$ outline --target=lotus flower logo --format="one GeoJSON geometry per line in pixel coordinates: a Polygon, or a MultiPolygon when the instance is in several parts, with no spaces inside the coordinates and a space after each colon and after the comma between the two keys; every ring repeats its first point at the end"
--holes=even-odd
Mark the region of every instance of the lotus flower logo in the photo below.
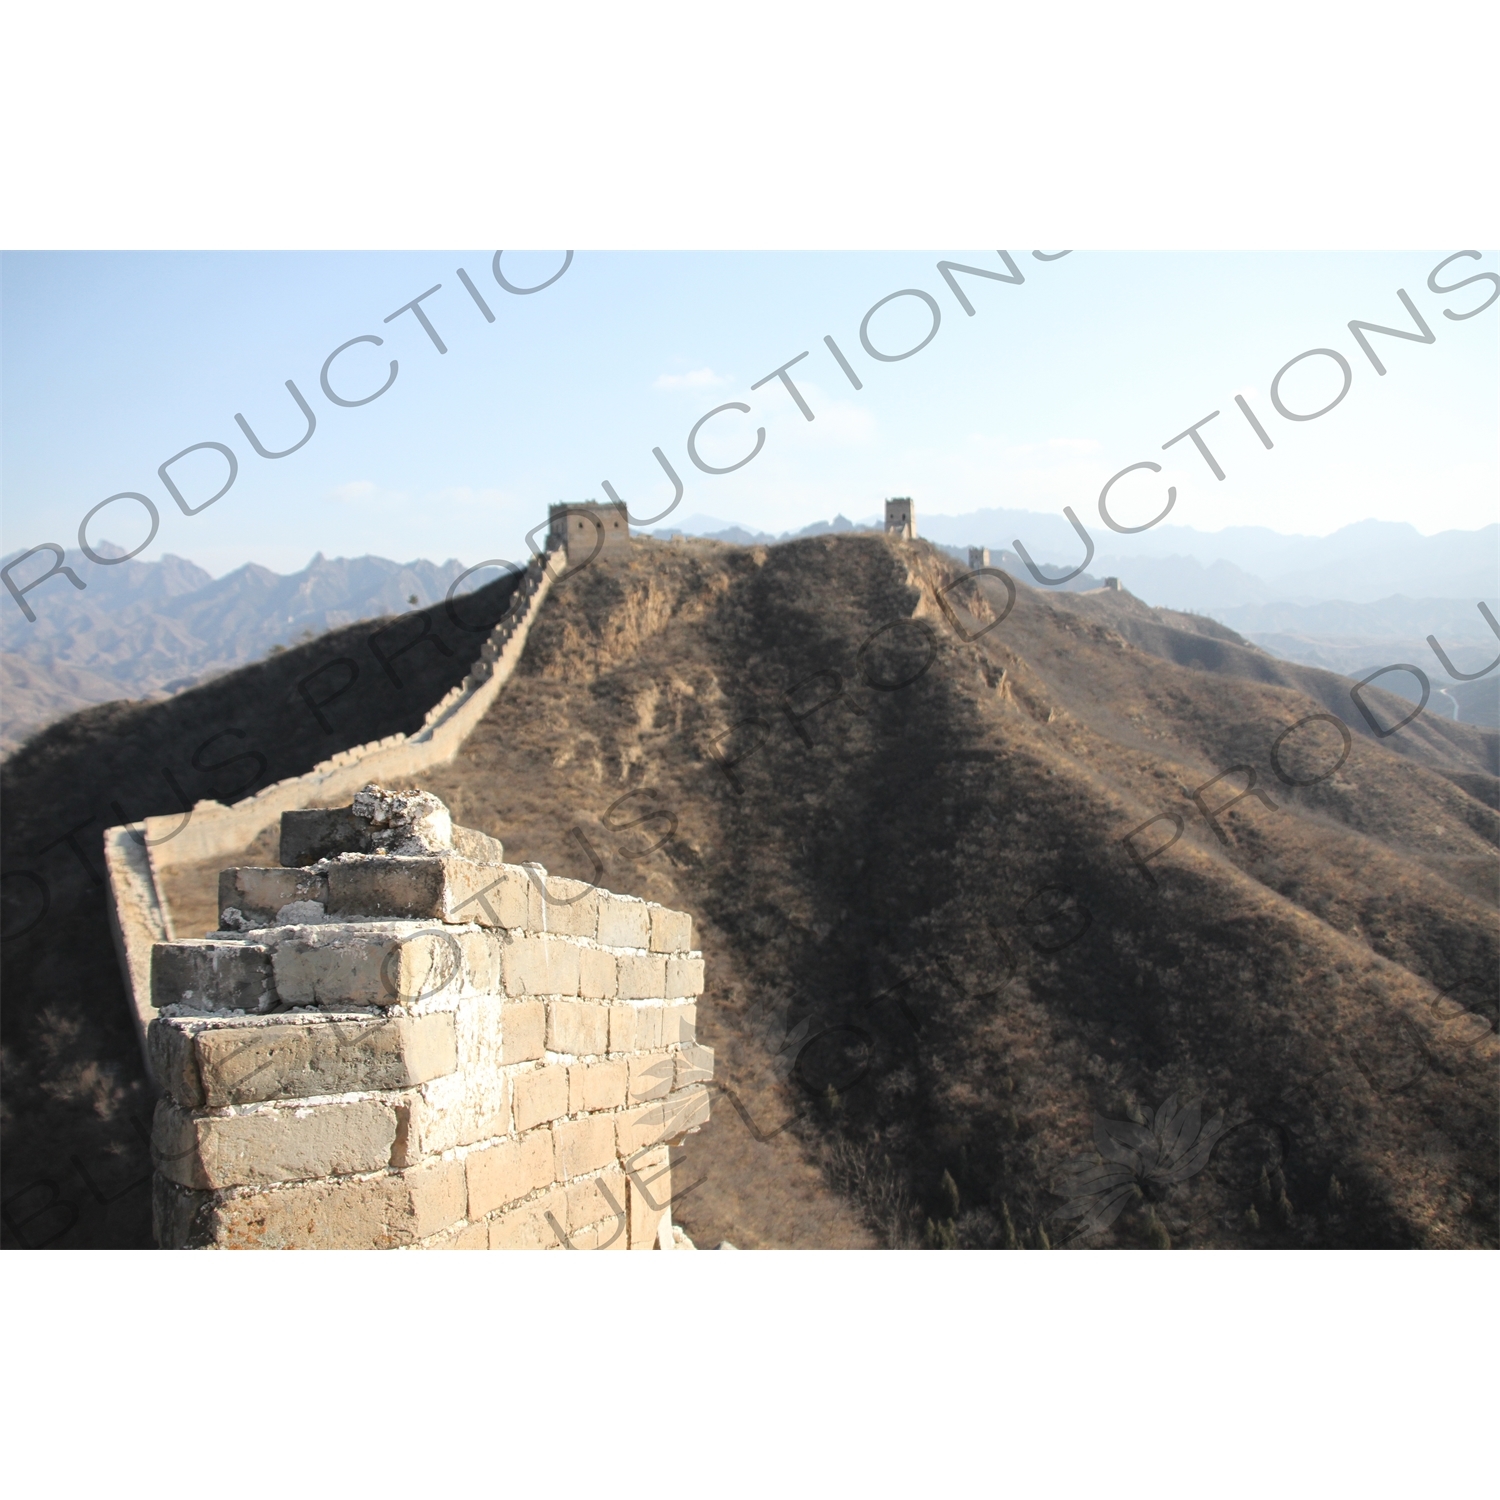
{"type": "Polygon", "coordinates": [[[1064,1173],[1064,1195],[1069,1199],[1059,1217],[1081,1220],[1073,1239],[1108,1228],[1132,1201],[1161,1199],[1169,1188],[1201,1172],[1225,1129],[1222,1111],[1203,1124],[1197,1103],[1179,1110],[1175,1093],[1154,1111],[1144,1110],[1140,1120],[1114,1120],[1094,1115],[1095,1155],[1078,1159],[1064,1173]]]}

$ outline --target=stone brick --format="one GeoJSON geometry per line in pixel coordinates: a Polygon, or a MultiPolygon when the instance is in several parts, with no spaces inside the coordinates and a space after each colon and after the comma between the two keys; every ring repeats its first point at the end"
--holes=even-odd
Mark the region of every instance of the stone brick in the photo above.
{"type": "Polygon", "coordinates": [[[151,974],[152,1005],[159,1007],[182,1003],[205,1009],[241,1009],[253,1012],[273,1005],[277,996],[269,948],[244,942],[155,942],[152,947],[151,974]]]}
{"type": "Polygon", "coordinates": [[[626,1103],[627,1075],[627,1062],[621,1061],[573,1065],[569,1067],[569,1114],[620,1108],[626,1103]]]}
{"type": "Polygon", "coordinates": [[[669,1142],[676,1142],[683,1136],[707,1123],[710,1116],[710,1101],[707,1087],[699,1084],[672,1094],[663,1102],[663,1118],[662,1137],[669,1142]]]}
{"type": "Polygon", "coordinates": [[[512,1133],[512,1083],[506,1076],[495,1076],[481,1088],[474,1088],[472,1077],[456,1081],[459,1089],[436,1092],[429,1090],[403,1096],[404,1101],[395,1105],[398,1116],[398,1134],[392,1157],[392,1166],[407,1167],[454,1148],[500,1137],[512,1133]]]}
{"type": "Polygon", "coordinates": [[[687,914],[652,904],[649,908],[650,914],[650,936],[649,947],[653,952],[668,953],[684,952],[691,949],[691,917],[687,914]]]}
{"type": "Polygon", "coordinates": [[[569,1231],[570,1248],[577,1251],[611,1250],[623,1251],[628,1249],[627,1213],[622,1211],[617,1218],[600,1223],[569,1231]]]}
{"type": "Polygon", "coordinates": [[[621,1158],[627,1159],[641,1150],[655,1145],[662,1137],[664,1121],[663,1104],[657,1103],[637,1107],[613,1116],[616,1130],[616,1151],[621,1158]]]}
{"type": "Polygon", "coordinates": [[[531,880],[521,867],[483,864],[458,853],[445,853],[410,857],[376,856],[332,864],[327,870],[328,894],[326,905],[330,915],[376,919],[416,919],[499,928],[516,928],[531,925],[532,906],[526,892],[531,880]]]}
{"type": "Polygon", "coordinates": [[[708,1082],[713,1077],[714,1055],[712,1049],[693,1043],[674,1053],[675,1069],[674,1088],[679,1090],[693,1084],[708,1082]]]}
{"type": "Polygon", "coordinates": [[[613,999],[617,993],[617,968],[615,955],[596,947],[587,947],[579,950],[580,971],[579,992],[583,997],[599,999],[613,999]]]}
{"type": "Polygon", "coordinates": [[[502,1062],[507,1065],[527,1061],[540,1060],[545,1053],[546,1020],[546,1008],[544,1003],[536,1001],[503,1004],[501,1012],[502,1044],[502,1062]]]}
{"type": "Polygon", "coordinates": [[[455,852],[481,866],[498,867],[503,864],[503,843],[499,840],[481,831],[454,824],[452,828],[453,845],[455,852]]]}
{"type": "Polygon", "coordinates": [[[199,1028],[193,1040],[203,1103],[210,1108],[353,1092],[407,1089],[456,1071],[457,1061],[453,1013],[445,1012],[414,1017],[370,1018],[357,1016],[311,1021],[271,1018],[248,1025],[199,1028]]]}
{"type": "Polygon", "coordinates": [[[461,1161],[437,1161],[408,1169],[402,1176],[409,1196],[410,1210],[418,1238],[422,1238],[465,1217],[467,1196],[465,1172],[461,1161]]]}
{"type": "MultiPolygon", "coordinates": [[[[468,980],[466,953],[477,935],[467,932],[456,933],[443,927],[430,927],[400,936],[396,941],[397,956],[387,962],[384,978],[388,989],[394,989],[396,1003],[407,1005],[431,1000],[440,995],[455,997],[464,989],[468,980]]],[[[492,962],[481,950],[478,960],[483,967],[492,962]]]]}
{"type": "Polygon", "coordinates": [[[351,807],[289,810],[281,814],[279,856],[282,866],[306,866],[344,852],[367,852],[371,848],[369,823],[364,819],[355,819],[351,807]]]}
{"type": "Polygon", "coordinates": [[[271,1110],[236,1116],[194,1116],[168,1100],[158,1102],[152,1137],[153,1158],[159,1172],[186,1187],[205,1189],[264,1185],[369,1172],[389,1167],[397,1130],[396,1110],[389,1104],[373,1100],[271,1110]]]}
{"type": "Polygon", "coordinates": [[[561,938],[537,935],[512,936],[502,950],[504,988],[507,995],[552,995],[577,996],[579,987],[578,947],[561,938]]]}
{"type": "Polygon", "coordinates": [[[498,994],[502,989],[499,939],[489,931],[473,932],[462,932],[455,935],[462,954],[465,985],[484,994],[498,994]]]}
{"type": "Polygon", "coordinates": [[[502,982],[506,995],[513,997],[546,993],[547,971],[545,941],[541,936],[513,935],[505,943],[501,951],[502,982]]]}
{"type": "Polygon", "coordinates": [[[551,1183],[554,1177],[553,1137],[551,1131],[539,1128],[512,1140],[470,1154],[466,1159],[468,1190],[468,1218],[478,1219],[551,1183]]]}
{"type": "Polygon", "coordinates": [[[666,1014],[665,1008],[658,1006],[635,1006],[630,1008],[634,1011],[634,1042],[631,1050],[640,1052],[657,1050],[662,1046],[666,1014]]]}
{"type": "Polygon", "coordinates": [[[547,1047],[549,1051],[577,1056],[601,1056],[609,1050],[609,1011],[604,1005],[554,1000],[548,1004],[547,1047]]]}
{"type": "Polygon", "coordinates": [[[301,869],[241,867],[220,871],[218,886],[218,913],[233,907],[254,927],[271,926],[280,908],[294,901],[314,901],[326,904],[328,894],[326,876],[301,869]]]}
{"type": "Polygon", "coordinates": [[[407,1189],[417,1239],[425,1239],[464,1217],[463,1210],[469,1202],[462,1161],[433,1161],[418,1167],[411,1167],[401,1175],[407,1189]]]}
{"type": "Polygon", "coordinates": [[[514,930],[541,930],[543,926],[541,895],[524,867],[509,865],[490,867],[479,865],[456,865],[451,874],[447,916],[449,920],[474,923],[488,928],[514,930]]]}
{"type": "Polygon", "coordinates": [[[693,998],[701,994],[705,985],[704,962],[701,958],[674,957],[667,958],[665,996],[670,999],[693,998]]]}
{"type": "Polygon", "coordinates": [[[546,944],[550,989],[547,993],[574,997],[579,993],[580,949],[576,943],[562,938],[549,936],[543,940],[546,944]]]}
{"type": "Polygon", "coordinates": [[[546,880],[546,895],[543,903],[545,928],[549,932],[592,940],[596,940],[600,893],[585,882],[553,876],[546,880]]]}
{"type": "Polygon", "coordinates": [[[189,1108],[203,1107],[204,1098],[191,1022],[158,1017],[149,1024],[147,1031],[147,1048],[153,1077],[166,1094],[179,1104],[189,1108]]]}
{"type": "Polygon", "coordinates": [[[556,1189],[551,1193],[496,1216],[489,1221],[489,1249],[497,1250],[565,1249],[565,1240],[558,1235],[567,1236],[565,1190],[556,1189]]]}
{"type": "Polygon", "coordinates": [[[399,934],[374,932],[340,923],[327,929],[305,928],[307,936],[289,937],[275,948],[273,962],[277,994],[285,1004],[335,1007],[408,1004],[462,988],[464,955],[457,936],[443,931],[421,931],[399,934]]]}
{"type": "Polygon", "coordinates": [[[396,1003],[395,972],[399,966],[398,946],[392,937],[351,936],[349,942],[337,943],[329,939],[288,939],[276,948],[273,966],[280,996],[289,1005],[363,1006],[376,1005],[386,1006],[396,1003]]]}
{"type": "Polygon", "coordinates": [[[632,1054],[629,1058],[628,1101],[633,1104],[649,1099],[665,1097],[672,1089],[674,1076],[673,1053],[669,1052],[632,1054]]]}
{"type": "Polygon", "coordinates": [[[649,909],[643,901],[602,891],[599,900],[597,941],[605,946],[644,949],[649,945],[650,927],[649,909]]]}
{"type": "Polygon", "coordinates": [[[664,998],[666,985],[666,961],[663,956],[651,954],[626,954],[618,956],[617,969],[618,997],[622,1000],[635,999],[664,998]]]}
{"type": "Polygon", "coordinates": [[[516,1130],[523,1132],[564,1115],[568,1110],[567,1068],[559,1064],[518,1073],[514,1078],[516,1130]]]}
{"type": "Polygon", "coordinates": [[[637,1155],[629,1164],[627,1187],[630,1249],[657,1249],[658,1230],[662,1219],[670,1214],[671,1196],[670,1157],[665,1147],[637,1155]]]}
{"type": "Polygon", "coordinates": [[[609,1053],[627,1053],[635,1050],[635,1043],[637,1008],[626,1005],[609,1006],[609,1053]]]}
{"type": "Polygon", "coordinates": [[[696,1005],[677,1005],[666,1007],[662,1013],[662,1045],[689,1044],[696,1040],[696,1005]]]}
{"type": "MultiPolygon", "coordinates": [[[[581,1248],[575,1236],[590,1226],[603,1226],[606,1241],[616,1232],[623,1243],[627,1241],[627,1202],[625,1172],[616,1168],[570,1184],[565,1190],[568,1213],[567,1224],[570,1237],[574,1239],[574,1248],[581,1248]]],[[[587,1248],[602,1248],[596,1241],[587,1248]]]]}
{"type": "Polygon", "coordinates": [[[170,1183],[158,1188],[163,1201],[156,1217],[161,1230],[178,1236],[171,1245],[273,1249],[308,1248],[339,1249],[392,1248],[415,1243],[463,1221],[466,1192],[462,1162],[435,1162],[374,1178],[337,1180],[220,1198],[208,1194],[188,1195],[185,1203],[170,1183]]]}
{"type": "Polygon", "coordinates": [[[559,1177],[573,1177],[591,1172],[614,1162],[616,1158],[616,1133],[613,1115],[596,1115],[577,1120],[562,1121],[553,1126],[555,1149],[555,1169],[559,1177]]]}
{"type": "Polygon", "coordinates": [[[374,857],[329,865],[327,909],[330,915],[372,919],[409,919],[441,921],[448,908],[448,867],[451,861],[440,857],[374,857]]]}

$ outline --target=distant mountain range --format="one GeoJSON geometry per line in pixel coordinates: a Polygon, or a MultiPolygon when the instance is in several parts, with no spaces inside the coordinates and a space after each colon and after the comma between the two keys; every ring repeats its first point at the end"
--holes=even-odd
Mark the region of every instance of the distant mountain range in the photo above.
{"type": "MultiPolygon", "coordinates": [[[[1079,514],[1097,549],[1086,570],[1091,577],[1118,576],[1129,591],[1156,606],[1209,612],[1255,604],[1375,603],[1394,596],[1475,600],[1500,594],[1500,523],[1472,531],[1448,531],[1425,537],[1410,524],[1368,520],[1347,526],[1326,537],[1284,535],[1259,526],[1230,527],[1214,534],[1167,523],[1130,537],[1106,530],[1093,510],[1079,514]]],[[[924,537],[946,547],[987,546],[995,554],[1021,540],[1035,561],[1051,570],[1070,570],[1082,560],[1082,544],[1062,514],[992,508],[957,517],[925,513],[917,502],[918,531],[924,537]]],[[[704,515],[692,515],[670,529],[749,545],[835,531],[879,528],[880,518],[873,515],[856,522],[842,516],[778,537],[704,515]]]]}
{"type": "MultiPolygon", "coordinates": [[[[1424,536],[1409,524],[1365,521],[1325,537],[1286,536],[1261,527],[1234,527],[1215,534],[1165,524],[1137,536],[1119,536],[1080,516],[1101,552],[1090,558],[1087,571],[1057,586],[1059,592],[1087,592],[1116,576],[1127,591],[1155,607],[1185,610],[1215,618],[1274,655],[1358,679],[1396,661],[1418,664],[1432,682],[1431,712],[1480,726],[1500,729],[1500,672],[1473,683],[1452,682],[1426,643],[1435,634],[1459,672],[1480,671],[1500,655],[1500,644],[1476,606],[1484,598],[1500,613],[1500,525],[1424,536]]],[[[971,546],[988,546],[993,564],[1027,585],[1034,579],[1010,544],[1018,537],[1047,576],[1072,570],[1081,559],[1081,543],[1062,515],[992,509],[960,517],[925,515],[917,505],[918,531],[963,562],[971,546]]],[[[745,545],[881,527],[878,515],[852,521],[842,515],[778,537],[707,516],[685,517],[672,531],[745,545]]],[[[1409,673],[1382,677],[1381,685],[1416,702],[1421,687],[1409,673]]]]}
{"type": "MultiPolygon", "coordinates": [[[[1234,527],[1215,534],[1168,524],[1129,538],[1104,531],[1095,517],[1080,517],[1102,551],[1061,591],[1086,592],[1114,575],[1130,593],[1151,605],[1208,614],[1277,656],[1357,677],[1397,660],[1419,663],[1435,685],[1432,711],[1500,728],[1500,672],[1475,683],[1451,685],[1424,640],[1435,633],[1460,671],[1477,671],[1494,659],[1500,647],[1475,605],[1483,597],[1500,613],[1500,525],[1425,537],[1405,523],[1361,522],[1324,537],[1285,536],[1260,527],[1234,527]]],[[[163,696],[337,627],[440,603],[464,569],[460,561],[399,563],[377,557],[327,559],[320,553],[299,573],[284,576],[252,563],[218,579],[180,556],[88,569],[86,592],[52,580],[34,625],[7,601],[0,611],[0,752],[7,753],[42,726],[90,703],[163,696]]],[[[1012,547],[1016,537],[1049,573],[1071,569],[1082,559],[1079,541],[1062,515],[989,508],[963,517],[924,514],[918,501],[919,532],[964,561],[970,544],[990,547],[993,563],[1027,585],[1033,580],[1012,547]]],[[[880,527],[878,515],[853,521],[842,515],[778,536],[697,513],[653,533],[661,539],[679,533],[747,545],[880,527]]],[[[1402,694],[1417,692],[1415,680],[1397,673],[1381,684],[1402,694]]],[[[494,580],[500,570],[487,569],[465,579],[465,592],[494,580]]],[[[123,555],[105,542],[104,555],[123,555]]]]}
{"type": "MultiPolygon", "coordinates": [[[[0,748],[7,753],[44,725],[85,705],[123,698],[140,699],[164,696],[339,626],[442,603],[451,584],[465,571],[460,561],[396,563],[382,558],[327,559],[319,552],[302,572],[284,576],[252,563],[217,579],[187,560],[169,554],[156,563],[131,562],[89,569],[84,592],[55,579],[33,624],[7,602],[0,626],[0,748]]],[[[464,593],[494,580],[501,570],[485,568],[464,580],[464,593]]],[[[105,544],[98,549],[105,555],[122,555],[123,549],[105,544]]]]}

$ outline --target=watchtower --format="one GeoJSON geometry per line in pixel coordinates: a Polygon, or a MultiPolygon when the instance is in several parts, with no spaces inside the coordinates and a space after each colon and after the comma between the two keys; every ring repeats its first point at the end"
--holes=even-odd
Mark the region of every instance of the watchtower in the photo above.
{"type": "Polygon", "coordinates": [[[596,556],[623,555],[629,552],[629,521],[625,505],[588,500],[577,503],[559,503],[549,507],[549,539],[553,544],[565,546],[568,565],[578,566],[596,556]]]}
{"type": "Polygon", "coordinates": [[[911,497],[899,497],[885,500],[885,534],[897,535],[909,540],[914,540],[917,536],[914,505],[911,497]]]}
{"type": "Polygon", "coordinates": [[[991,566],[990,552],[988,548],[970,546],[968,550],[969,568],[974,569],[991,566]]]}

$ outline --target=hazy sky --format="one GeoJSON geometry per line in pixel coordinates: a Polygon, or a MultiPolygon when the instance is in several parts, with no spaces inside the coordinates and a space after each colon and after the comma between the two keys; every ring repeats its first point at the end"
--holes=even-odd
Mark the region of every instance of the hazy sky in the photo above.
{"type": "MultiPolygon", "coordinates": [[[[1494,290],[1488,281],[1438,296],[1426,278],[1453,249],[1396,253],[1078,253],[1047,262],[1013,250],[1023,286],[959,275],[972,318],[936,269],[941,258],[1004,273],[995,250],[882,253],[578,253],[554,285],[518,297],[496,284],[491,253],[9,253],[1,266],[4,551],[57,541],[80,567],[77,531],[85,511],[122,490],[150,496],[162,522],[144,560],[177,552],[220,574],[251,560],[290,572],[314,554],[517,559],[550,501],[600,497],[607,478],[639,517],[663,511],[672,491],[651,450],[659,446],[687,488],[677,515],[707,514],[779,533],[835,514],[871,515],[885,495],[912,494],[921,512],[957,514],[997,505],[1058,512],[1067,503],[1098,533],[1097,492],[1112,473],[1146,459],[1164,466],[1120,481],[1115,508],[1122,523],[1148,521],[1176,484],[1175,522],[1209,530],[1245,523],[1316,535],[1365,518],[1409,521],[1425,533],[1484,525],[1497,517],[1497,306],[1457,322],[1494,290]],[[1289,359],[1316,347],[1338,350],[1353,372],[1347,397],[1320,419],[1290,422],[1272,409],[1270,382],[1289,359]],[[882,363],[861,347],[861,319],[880,298],[911,288],[928,293],[941,313],[936,336],[910,358],[882,363]],[[233,488],[197,516],[182,515],[156,471],[164,459],[205,440],[228,445],[240,462],[233,488]],[[1371,335],[1388,374],[1379,377],[1346,325],[1353,319],[1411,329],[1396,289],[1405,289],[1437,338],[1431,346],[1371,335]],[[760,454],[736,472],[711,476],[690,462],[686,438],[699,416],[732,400],[752,406],[715,417],[699,440],[704,462],[727,467],[766,435],[760,454]],[[368,394],[400,363],[392,387],[366,406],[338,407],[319,388],[322,362],[340,343],[369,333],[386,342],[355,344],[336,360],[330,381],[347,398],[368,394]],[[276,461],[258,457],[233,418],[240,411],[268,449],[286,448],[307,430],[286,380],[292,379],[315,413],[317,430],[302,449],[276,461]],[[1218,481],[1187,438],[1163,453],[1162,444],[1216,409],[1202,434],[1228,477],[1218,481]],[[410,311],[387,324],[385,316],[439,283],[422,305],[448,350],[442,355],[410,311]],[[790,374],[816,418],[808,423],[780,381],[749,387],[805,350],[790,374]],[[1233,403],[1242,393],[1276,444],[1268,452],[1233,403]],[[831,334],[864,384],[857,392],[823,344],[831,334]],[[463,266],[495,317],[488,323],[455,272],[463,266]]],[[[923,299],[906,295],[875,312],[867,333],[878,350],[900,353],[928,334],[933,316],[923,299]]],[[[1337,395],[1343,377],[1333,359],[1316,355],[1285,376],[1279,393],[1290,410],[1312,412],[1337,395]]],[[[222,485],[227,465],[215,451],[198,451],[170,471],[193,505],[222,485]]],[[[95,519],[88,535],[135,547],[147,533],[143,508],[123,499],[95,519]]],[[[500,268],[518,286],[545,280],[563,263],[560,253],[507,253],[500,268]]],[[[1439,279],[1448,284],[1500,267],[1494,252],[1450,264],[1439,279]]]]}

